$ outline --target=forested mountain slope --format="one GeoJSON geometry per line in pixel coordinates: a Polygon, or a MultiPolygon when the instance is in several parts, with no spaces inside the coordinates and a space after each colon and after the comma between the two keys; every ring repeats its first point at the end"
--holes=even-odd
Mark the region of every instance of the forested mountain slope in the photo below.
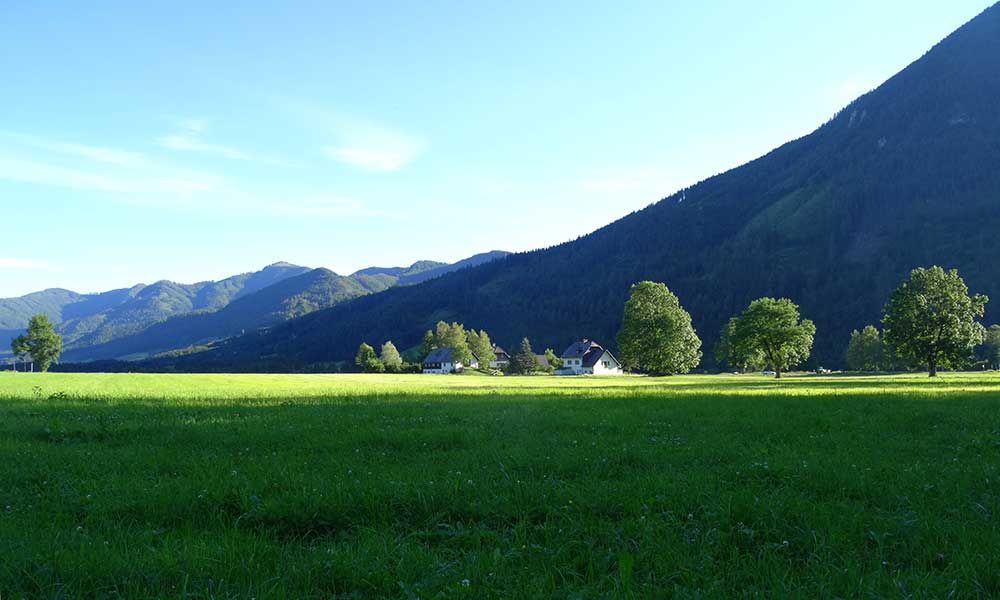
{"type": "Polygon", "coordinates": [[[94,304],[100,300],[113,308],[90,315],[76,304],[63,308],[63,315],[79,312],[88,316],[63,320],[58,326],[67,343],[63,361],[86,361],[108,359],[139,359],[250,332],[391,287],[429,279],[471,265],[479,264],[507,254],[502,251],[478,255],[450,264],[422,260],[406,268],[369,268],[349,276],[341,276],[327,269],[311,269],[278,262],[257,273],[233,277],[220,282],[187,285],[165,282],[97,295],[86,301],[94,304]]]}
{"type": "Polygon", "coordinates": [[[44,312],[55,323],[66,348],[82,347],[106,342],[112,339],[137,332],[177,314],[217,310],[233,300],[258,291],[285,279],[309,271],[308,267],[302,267],[285,263],[276,263],[256,272],[239,274],[219,281],[184,284],[163,280],[150,285],[142,284],[127,288],[92,294],[81,294],[61,289],[52,289],[34,293],[18,298],[0,299],[0,354],[8,349],[9,339],[23,331],[32,315],[44,312]]]}
{"type": "Polygon", "coordinates": [[[993,6],[880,87],[858,99],[812,134],[787,144],[761,158],[693,186],[577,240],[544,250],[514,255],[413,286],[399,287],[294,320],[262,335],[245,336],[216,351],[192,358],[187,367],[197,369],[226,364],[253,364],[266,368],[270,356],[294,365],[348,359],[363,339],[374,345],[390,338],[401,348],[418,343],[422,332],[439,319],[456,320],[487,330],[504,346],[529,335],[536,348],[559,348],[582,336],[612,344],[630,284],[644,278],[666,282],[689,311],[709,355],[723,323],[759,295],[791,297],[818,326],[813,364],[839,365],[851,330],[877,321],[889,292],[916,266],[935,264],[959,269],[972,290],[993,296],[986,319],[1000,319],[1000,174],[1000,7],[993,6]]]}
{"type": "Polygon", "coordinates": [[[183,314],[155,324],[139,332],[97,345],[80,347],[68,350],[63,357],[66,361],[132,358],[144,358],[150,355],[241,334],[245,331],[270,326],[371,292],[352,278],[340,276],[327,269],[319,268],[284,280],[257,292],[237,299],[217,311],[183,314]]]}
{"type": "Polygon", "coordinates": [[[374,267],[362,269],[349,276],[360,283],[373,292],[378,292],[399,285],[410,285],[429,280],[454,271],[486,263],[507,256],[509,252],[495,250],[490,252],[480,253],[454,263],[444,263],[425,260],[419,261],[407,267],[392,267],[388,268],[374,267]]]}

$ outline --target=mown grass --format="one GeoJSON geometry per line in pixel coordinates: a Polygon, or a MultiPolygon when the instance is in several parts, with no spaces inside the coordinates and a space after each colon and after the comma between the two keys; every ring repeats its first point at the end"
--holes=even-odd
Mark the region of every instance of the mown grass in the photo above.
{"type": "Polygon", "coordinates": [[[947,374],[935,381],[920,376],[791,378],[778,382],[757,376],[591,379],[434,377],[430,376],[96,375],[1,373],[0,386],[0,593],[5,598],[148,597],[237,598],[647,598],[1000,597],[1000,375],[947,374]]]}

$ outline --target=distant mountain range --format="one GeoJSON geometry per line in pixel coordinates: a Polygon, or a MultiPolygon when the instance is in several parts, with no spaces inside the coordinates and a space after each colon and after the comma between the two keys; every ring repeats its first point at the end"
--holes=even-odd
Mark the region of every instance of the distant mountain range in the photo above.
{"type": "Polygon", "coordinates": [[[725,321],[758,296],[791,297],[819,327],[811,365],[840,365],[851,329],[877,322],[889,293],[914,267],[935,264],[959,269],[972,290],[992,295],[986,320],[1000,320],[1000,120],[1000,5],[994,5],[874,91],[862,96],[813,133],[784,145],[759,159],[681,191],[577,240],[544,250],[514,255],[411,286],[392,288],[295,319],[260,334],[242,336],[214,350],[194,355],[172,366],[185,369],[269,369],[279,357],[281,369],[350,359],[361,340],[376,344],[391,338],[400,348],[418,343],[422,332],[438,319],[457,320],[488,331],[504,346],[529,335],[536,348],[560,348],[583,336],[613,345],[630,284],[645,279],[666,282],[691,313],[711,367],[711,350],[725,321]]]}
{"type": "Polygon", "coordinates": [[[0,299],[0,354],[8,352],[10,340],[23,331],[32,315],[43,312],[53,320],[64,339],[64,361],[85,361],[101,359],[138,359],[210,342],[266,327],[362,296],[429,280],[450,272],[503,257],[508,253],[496,251],[477,255],[452,264],[421,260],[408,267],[368,268],[348,276],[341,276],[327,269],[315,269],[279,262],[252,273],[241,274],[218,281],[187,284],[164,281],[96,294],[82,294],[62,289],[51,289],[12,299],[0,299]]]}

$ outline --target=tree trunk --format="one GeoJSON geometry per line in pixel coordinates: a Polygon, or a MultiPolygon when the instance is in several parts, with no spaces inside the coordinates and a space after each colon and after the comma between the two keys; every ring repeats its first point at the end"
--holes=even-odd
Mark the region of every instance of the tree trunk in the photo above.
{"type": "Polygon", "coordinates": [[[929,377],[937,377],[937,364],[935,355],[929,358],[928,365],[929,377]]]}
{"type": "Polygon", "coordinates": [[[782,374],[782,370],[779,368],[775,368],[775,377],[776,379],[780,379],[782,374]]]}

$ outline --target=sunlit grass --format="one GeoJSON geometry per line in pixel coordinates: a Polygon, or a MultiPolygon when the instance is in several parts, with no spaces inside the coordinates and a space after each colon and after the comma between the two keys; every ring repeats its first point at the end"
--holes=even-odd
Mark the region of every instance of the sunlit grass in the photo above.
{"type": "Polygon", "coordinates": [[[902,375],[885,377],[792,377],[778,381],[757,375],[647,378],[259,375],[108,375],[3,373],[0,384],[0,588],[5,597],[181,596],[202,597],[765,597],[987,597],[1000,594],[1000,534],[995,519],[1000,503],[1000,376],[989,374],[902,375]]]}

